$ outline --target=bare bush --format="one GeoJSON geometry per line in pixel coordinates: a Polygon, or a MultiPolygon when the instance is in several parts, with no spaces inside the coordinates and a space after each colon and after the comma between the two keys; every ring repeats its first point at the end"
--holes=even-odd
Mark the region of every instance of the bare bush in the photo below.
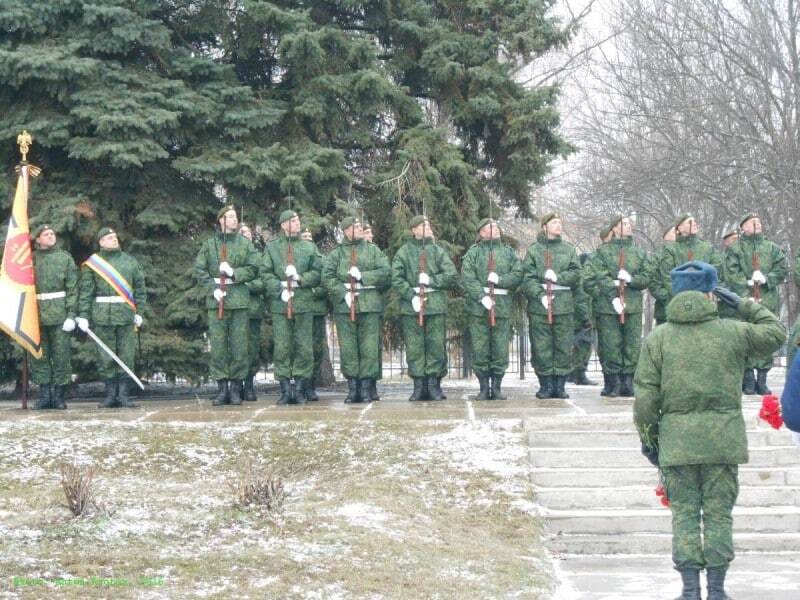
{"type": "Polygon", "coordinates": [[[74,464],[62,463],[60,467],[61,478],[61,482],[67,502],[68,507],[74,516],[80,516],[86,513],[87,510],[99,508],[94,496],[92,489],[93,479],[95,471],[95,465],[90,465],[84,469],[79,466],[74,464]]]}
{"type": "Polygon", "coordinates": [[[234,502],[238,508],[255,507],[262,509],[270,513],[275,513],[282,510],[286,498],[285,483],[285,470],[280,470],[273,464],[262,466],[253,465],[252,461],[247,461],[240,469],[236,479],[231,485],[235,498],[234,502]]]}

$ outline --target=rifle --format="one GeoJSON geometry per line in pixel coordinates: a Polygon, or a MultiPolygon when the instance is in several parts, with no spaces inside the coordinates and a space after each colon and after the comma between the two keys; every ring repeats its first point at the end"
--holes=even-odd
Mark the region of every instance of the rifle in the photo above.
{"type": "MultiPolygon", "coordinates": [[[[756,303],[760,303],[761,299],[760,283],[754,281],[752,297],[756,303]]],[[[752,253],[751,262],[752,268],[755,273],[756,270],[760,271],[760,259],[757,253],[755,251],[752,253]]]]}
{"type": "MultiPolygon", "coordinates": [[[[225,273],[220,273],[220,289],[223,293],[223,294],[218,305],[217,318],[221,321],[224,317],[224,301],[227,284],[225,273]]],[[[226,234],[223,232],[223,244],[219,254],[220,262],[227,262],[227,253],[226,234]]]]}
{"type": "MultiPolygon", "coordinates": [[[[488,315],[490,327],[495,327],[496,323],[495,300],[495,284],[489,280],[488,284],[489,290],[489,296],[492,302],[492,306],[488,315]]],[[[487,268],[490,273],[496,270],[496,259],[493,244],[493,240],[490,240],[490,244],[492,244],[489,256],[487,268]]]]}
{"type": "MultiPolygon", "coordinates": [[[[356,281],[352,274],[350,277],[350,287],[351,301],[349,309],[350,311],[350,322],[356,322],[356,281]]],[[[355,240],[351,240],[350,268],[356,266],[356,255],[355,240]]]]}
{"type": "MultiPolygon", "coordinates": [[[[287,305],[287,319],[292,319],[294,311],[293,308],[293,291],[292,289],[293,281],[291,277],[287,277],[287,290],[289,295],[287,305]]],[[[287,235],[287,250],[286,255],[287,265],[294,265],[294,257],[291,235],[287,235]]]]}
{"type": "MultiPolygon", "coordinates": [[[[422,283],[418,283],[419,287],[420,306],[420,310],[418,314],[418,324],[420,327],[424,327],[425,315],[424,316],[425,309],[425,304],[426,300],[425,295],[425,287],[422,283]]],[[[427,257],[425,251],[425,240],[423,232],[423,249],[419,256],[418,267],[418,272],[427,272],[427,257]]]]}
{"type": "MultiPolygon", "coordinates": [[[[549,280],[546,281],[546,294],[548,302],[547,311],[547,321],[551,326],[553,323],[553,310],[552,306],[553,302],[553,295],[552,282],[549,280]]],[[[549,270],[552,269],[552,255],[549,251],[545,250],[544,255],[545,270],[549,270]]]]}
{"type": "MultiPolygon", "coordinates": [[[[625,301],[625,293],[626,283],[622,280],[618,280],[619,286],[619,298],[622,305],[622,310],[619,315],[619,323],[624,326],[625,323],[625,313],[624,309],[625,301]]],[[[618,264],[619,270],[625,269],[625,258],[624,249],[620,247],[618,259],[618,264]]]]}

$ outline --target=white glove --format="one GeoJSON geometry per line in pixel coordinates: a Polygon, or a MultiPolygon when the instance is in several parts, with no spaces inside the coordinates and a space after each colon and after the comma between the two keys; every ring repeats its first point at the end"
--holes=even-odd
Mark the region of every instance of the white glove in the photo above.
{"type": "Polygon", "coordinates": [[[494,304],[493,300],[492,299],[489,295],[486,295],[481,298],[481,303],[487,311],[489,311],[493,308],[494,304]]]}
{"type": "Polygon", "coordinates": [[[290,278],[296,281],[300,279],[299,275],[295,266],[290,264],[286,266],[285,271],[286,278],[290,278]]]}
{"type": "Polygon", "coordinates": [[[416,313],[420,312],[422,305],[422,301],[420,297],[415,295],[412,299],[411,301],[413,309],[416,313]]]}
{"type": "Polygon", "coordinates": [[[357,281],[359,281],[362,279],[362,275],[360,269],[356,266],[354,265],[349,268],[348,274],[357,281]]]}
{"type": "Polygon", "coordinates": [[[133,321],[136,328],[140,328],[141,327],[143,323],[143,319],[141,315],[135,313],[134,317],[134,321],[133,321]]]}
{"type": "Polygon", "coordinates": [[[547,310],[549,306],[548,298],[547,295],[543,295],[540,300],[544,308],[547,310]]]}
{"type": "Polygon", "coordinates": [[[218,288],[213,291],[213,296],[214,298],[218,303],[222,301],[222,299],[226,296],[226,292],[221,289],[218,288]]]}
{"type": "Polygon", "coordinates": [[[234,270],[227,261],[222,261],[219,266],[219,272],[231,278],[234,276],[234,270]]]}
{"type": "Polygon", "coordinates": [[[619,316],[620,313],[621,315],[624,310],[624,304],[620,298],[618,297],[617,297],[612,300],[612,305],[615,311],[619,316]]]}
{"type": "Polygon", "coordinates": [[[557,282],[558,278],[555,272],[551,269],[547,269],[544,274],[544,279],[549,281],[553,283],[557,282]]]}
{"type": "Polygon", "coordinates": [[[747,286],[749,287],[753,287],[754,285],[754,281],[752,279],[748,279],[750,280],[747,280],[747,286]]]}
{"type": "Polygon", "coordinates": [[[755,270],[753,273],[751,278],[754,283],[757,283],[762,285],[766,283],[766,278],[763,273],[759,270],[755,270]]]}
{"type": "Polygon", "coordinates": [[[623,281],[627,284],[631,283],[632,278],[630,274],[627,270],[623,269],[620,269],[617,275],[616,279],[619,280],[623,281]]]}
{"type": "Polygon", "coordinates": [[[89,323],[87,319],[79,317],[78,316],[75,320],[78,328],[82,331],[85,332],[89,329],[89,323]]]}
{"type": "Polygon", "coordinates": [[[430,284],[430,278],[427,273],[423,272],[420,272],[418,278],[418,283],[421,285],[425,286],[429,286],[430,284]]]}
{"type": "Polygon", "coordinates": [[[289,299],[293,297],[294,293],[293,291],[289,291],[288,289],[284,289],[281,293],[280,297],[283,302],[288,303],[289,299]]]}
{"type": "Polygon", "coordinates": [[[497,273],[493,271],[488,274],[487,279],[488,282],[493,284],[495,285],[499,284],[499,277],[497,273]]]}
{"type": "Polygon", "coordinates": [[[67,318],[63,323],[62,328],[62,330],[66,332],[73,332],[76,326],[76,322],[75,320],[71,318],[67,318]]]}
{"type": "Polygon", "coordinates": [[[354,299],[360,294],[357,292],[353,293],[349,291],[347,291],[344,298],[347,306],[349,309],[353,303],[354,299]]]}

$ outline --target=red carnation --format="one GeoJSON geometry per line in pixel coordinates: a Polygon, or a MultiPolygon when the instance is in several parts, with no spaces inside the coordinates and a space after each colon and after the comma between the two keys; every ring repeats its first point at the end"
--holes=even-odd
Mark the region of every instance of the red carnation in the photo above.
{"type": "Polygon", "coordinates": [[[659,483],[656,488],[655,491],[656,496],[660,498],[660,501],[663,506],[668,507],[670,506],[670,502],[667,496],[666,491],[662,483],[659,483]]]}
{"type": "Polygon", "coordinates": [[[783,425],[783,420],[780,411],[780,405],[778,397],[774,395],[765,395],[762,399],[762,405],[758,417],[770,424],[773,428],[778,429],[783,425]]]}

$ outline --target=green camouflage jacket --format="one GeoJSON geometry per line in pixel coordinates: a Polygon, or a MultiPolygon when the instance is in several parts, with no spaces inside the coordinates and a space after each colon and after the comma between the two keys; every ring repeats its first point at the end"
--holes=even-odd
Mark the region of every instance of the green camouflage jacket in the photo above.
{"type": "Polygon", "coordinates": [[[754,270],[753,263],[754,255],[760,264],[760,269],[767,279],[766,283],[760,286],[761,304],[774,313],[778,313],[779,303],[779,286],[783,284],[788,271],[786,255],[778,245],[768,240],[761,234],[750,236],[743,235],[732,245],[727,249],[724,273],[725,281],[730,289],[743,297],[752,297],[754,288],[748,286],[747,281],[751,279],[754,270]]]}
{"type": "Polygon", "coordinates": [[[297,237],[289,237],[283,233],[266,245],[261,270],[261,277],[265,285],[269,311],[273,314],[287,314],[288,304],[281,299],[281,293],[284,288],[283,284],[286,280],[285,270],[288,264],[287,256],[290,243],[293,254],[293,264],[301,278],[298,284],[293,284],[292,308],[296,314],[312,313],[315,304],[314,289],[321,285],[322,258],[314,242],[301,240],[297,237]]]}
{"type": "Polygon", "coordinates": [[[60,298],[38,299],[39,319],[40,325],[45,326],[61,325],[68,318],[73,318],[77,317],[78,299],[78,269],[70,254],[57,248],[35,249],[33,258],[36,290],[37,295],[65,292],[65,296],[60,298]]]}
{"type": "Polygon", "coordinates": [[[558,280],[553,286],[553,315],[574,313],[574,292],[581,284],[581,269],[579,260],[574,246],[563,241],[560,237],[550,240],[540,235],[540,239],[529,247],[522,264],[523,280],[520,287],[528,302],[528,313],[532,315],[546,315],[547,311],[541,303],[541,298],[546,295],[546,282],[544,278],[546,267],[545,252],[551,257],[551,268],[556,274],[558,280]]]}
{"type": "Polygon", "coordinates": [[[512,314],[513,300],[513,294],[522,280],[522,273],[521,262],[512,248],[497,240],[482,240],[470,247],[462,260],[462,277],[463,285],[466,295],[466,308],[469,314],[476,316],[485,316],[488,312],[481,303],[481,299],[489,293],[487,278],[489,271],[489,263],[490,255],[494,250],[495,267],[494,271],[499,275],[499,282],[495,287],[495,317],[510,318],[512,314]]]}
{"type": "MultiPolygon", "coordinates": [[[[733,290],[729,281],[728,266],[728,255],[732,247],[732,245],[722,249],[723,261],[723,272],[718,274],[719,276],[719,285],[733,290]]],[[[718,311],[720,318],[736,318],[737,311],[731,307],[723,303],[718,303],[718,311]]]]}
{"type": "Polygon", "coordinates": [[[643,444],[659,449],[660,466],[700,464],[742,464],[748,462],[747,441],[741,403],[741,381],[747,355],[774,353],[786,338],[785,330],[774,314],[759,304],[746,300],[741,303],[737,315],[740,320],[719,319],[715,302],[699,292],[684,292],[677,295],[667,306],[667,323],[657,328],[644,342],[635,375],[634,421],[643,444]]]}
{"type": "Polygon", "coordinates": [[[641,313],[643,309],[643,290],[647,288],[651,280],[650,264],[645,251],[634,244],[631,237],[623,239],[614,239],[605,244],[601,245],[593,255],[588,272],[589,280],[588,285],[594,290],[595,298],[594,311],[598,314],[616,314],[612,304],[613,299],[619,296],[620,288],[615,285],[616,277],[620,269],[620,256],[624,256],[624,268],[632,277],[631,282],[625,287],[625,314],[641,313]]]}
{"type": "Polygon", "coordinates": [[[659,267],[659,277],[661,281],[661,288],[667,292],[666,302],[672,299],[671,286],[671,270],[692,260],[709,263],[717,269],[718,275],[723,273],[723,261],[722,256],[709,242],[699,239],[694,235],[680,236],[675,241],[663,247],[659,267]]]}
{"type": "Polygon", "coordinates": [[[250,296],[248,313],[250,319],[262,319],[264,312],[264,295],[265,287],[260,275],[260,267],[262,260],[262,253],[256,249],[256,253],[258,257],[259,268],[256,277],[244,283],[244,286],[248,289],[250,296]]]}
{"type": "Polygon", "coordinates": [[[330,252],[324,261],[322,278],[330,299],[334,313],[343,314],[349,313],[349,309],[345,301],[345,293],[350,290],[350,277],[348,272],[352,265],[351,256],[355,248],[355,264],[361,272],[361,282],[356,284],[357,294],[356,313],[382,313],[384,309],[383,292],[389,288],[391,280],[391,269],[387,258],[375,244],[362,240],[352,241],[344,237],[343,242],[330,252]]]}
{"type": "MultiPolygon", "coordinates": [[[[88,267],[84,265],[81,269],[79,288],[78,310],[79,316],[88,319],[92,325],[111,326],[133,325],[134,310],[126,303],[112,303],[96,302],[95,298],[105,296],[114,297],[118,296],[117,292],[103,279],[88,267]]],[[[120,250],[107,250],[101,249],[96,253],[114,267],[131,285],[138,314],[142,314],[147,298],[143,272],[137,260],[130,255],[120,250]]]]}
{"type": "MultiPolygon", "coordinates": [[[[328,294],[324,285],[324,281],[321,281],[320,285],[314,288],[312,293],[313,299],[311,306],[310,312],[317,316],[323,316],[327,315],[329,311],[328,294]]],[[[324,269],[325,257],[318,249],[318,257],[324,269]]]]}
{"type": "MultiPolygon", "coordinates": [[[[430,284],[426,289],[425,314],[445,314],[447,309],[447,290],[456,290],[459,285],[458,273],[452,261],[445,250],[428,239],[424,245],[427,266],[426,271],[430,278],[430,284]]],[[[401,315],[412,316],[418,314],[413,310],[412,298],[418,294],[418,290],[419,259],[423,249],[423,242],[412,237],[396,253],[392,262],[392,286],[399,298],[401,315]]]]}
{"type": "Polygon", "coordinates": [[[194,269],[195,278],[206,292],[206,309],[217,310],[218,304],[212,294],[220,284],[219,266],[222,261],[223,248],[226,248],[226,260],[234,271],[233,281],[226,279],[226,294],[224,298],[224,310],[249,309],[251,305],[250,289],[245,284],[258,276],[259,264],[259,255],[252,243],[238,233],[223,234],[218,232],[204,242],[195,260],[194,269]]]}

